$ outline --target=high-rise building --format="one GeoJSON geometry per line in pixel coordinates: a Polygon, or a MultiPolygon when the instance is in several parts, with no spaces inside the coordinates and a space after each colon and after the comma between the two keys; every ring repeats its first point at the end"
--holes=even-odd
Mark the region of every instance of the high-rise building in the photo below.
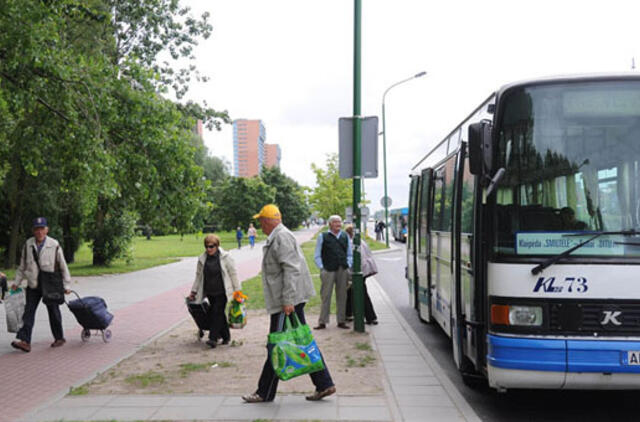
{"type": "Polygon", "coordinates": [[[238,119],[233,121],[234,170],[235,177],[252,177],[259,174],[263,166],[265,154],[265,148],[266,130],[261,120],[238,119]]]}
{"type": "Polygon", "coordinates": [[[265,144],[265,158],[264,167],[280,167],[281,154],[281,150],[279,144],[265,144]]]}

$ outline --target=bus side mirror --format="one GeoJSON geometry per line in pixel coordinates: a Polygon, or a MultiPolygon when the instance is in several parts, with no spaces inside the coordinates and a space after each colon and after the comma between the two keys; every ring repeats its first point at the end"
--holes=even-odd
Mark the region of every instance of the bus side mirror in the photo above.
{"type": "Polygon", "coordinates": [[[492,124],[487,119],[470,125],[468,131],[469,163],[469,167],[471,174],[478,175],[488,175],[491,173],[493,164],[492,137],[492,124]]]}

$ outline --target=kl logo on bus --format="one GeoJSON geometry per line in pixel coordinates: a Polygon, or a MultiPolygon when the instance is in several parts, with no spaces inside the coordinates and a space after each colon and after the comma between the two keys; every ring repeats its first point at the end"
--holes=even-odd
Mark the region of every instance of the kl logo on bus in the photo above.
{"type": "Polygon", "coordinates": [[[584,293],[588,290],[587,279],[583,277],[566,277],[563,279],[556,279],[556,277],[539,277],[533,290],[533,292],[537,292],[541,291],[547,293],[561,293],[564,291],[571,293],[572,292],[584,293]]]}

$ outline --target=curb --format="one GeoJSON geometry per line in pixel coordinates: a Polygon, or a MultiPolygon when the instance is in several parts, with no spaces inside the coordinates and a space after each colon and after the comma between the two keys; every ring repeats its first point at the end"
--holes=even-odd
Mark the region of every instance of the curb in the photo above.
{"type": "MultiPolygon", "coordinates": [[[[418,350],[420,354],[433,371],[435,376],[465,419],[470,422],[481,422],[480,418],[459,391],[449,379],[444,371],[433,356],[414,332],[404,318],[395,307],[387,294],[374,277],[371,277],[380,293],[382,298],[418,350]]],[[[398,408],[395,396],[392,392],[394,402],[392,407],[398,408]]],[[[384,386],[386,391],[387,385],[384,386]]]]}

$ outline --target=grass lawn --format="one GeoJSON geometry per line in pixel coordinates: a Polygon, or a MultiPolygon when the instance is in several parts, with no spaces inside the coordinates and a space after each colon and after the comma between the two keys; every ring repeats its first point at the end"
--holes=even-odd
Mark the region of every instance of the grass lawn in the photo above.
{"type": "MultiPolygon", "coordinates": [[[[92,267],[92,253],[88,243],[83,244],[75,254],[75,262],[69,265],[71,277],[107,274],[124,273],[143,269],[174,262],[181,257],[197,256],[202,254],[204,234],[189,234],[184,236],[174,235],[152,237],[149,241],[144,237],[135,237],[132,246],[132,259],[128,262],[124,260],[116,260],[110,266],[92,267]]],[[[237,247],[234,231],[216,233],[221,239],[221,244],[224,249],[232,249],[237,247]]],[[[6,273],[10,281],[15,278],[15,270],[1,271],[6,273]]]]}

